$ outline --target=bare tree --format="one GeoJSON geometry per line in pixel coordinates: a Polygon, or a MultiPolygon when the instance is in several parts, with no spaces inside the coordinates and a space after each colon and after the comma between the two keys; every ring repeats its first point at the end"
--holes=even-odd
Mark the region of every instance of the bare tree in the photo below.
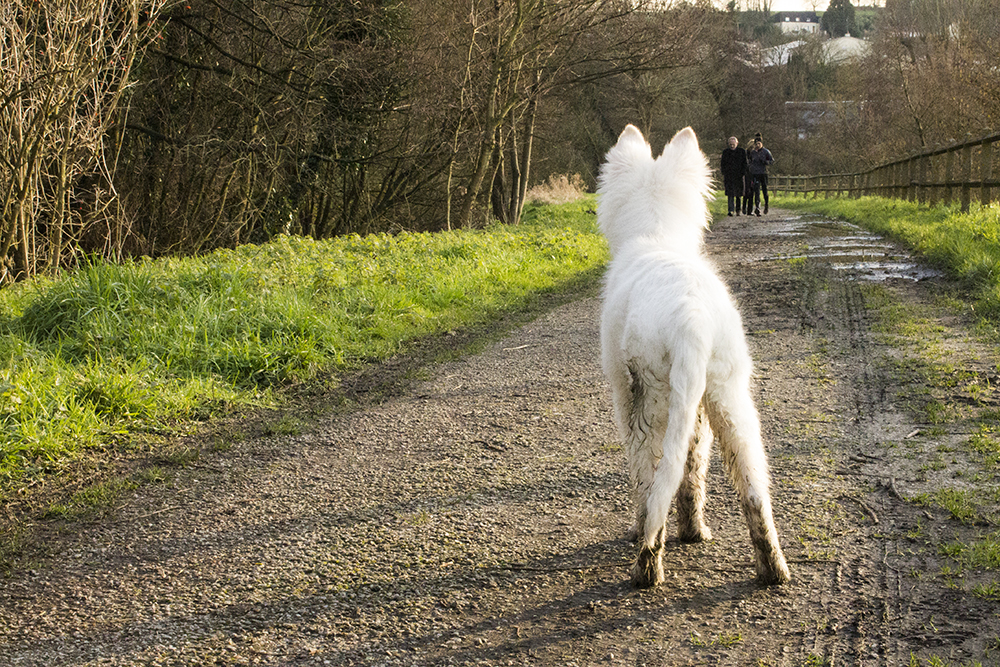
{"type": "Polygon", "coordinates": [[[480,42],[473,51],[479,89],[470,99],[469,115],[479,134],[471,146],[471,168],[467,175],[460,224],[471,224],[472,210],[485,184],[489,195],[491,217],[510,224],[519,221],[530,176],[539,114],[545,113],[546,99],[561,91],[601,79],[630,76],[636,80],[697,62],[703,26],[698,17],[704,17],[707,10],[693,5],[674,5],[662,2],[622,2],[614,0],[518,0],[492,3],[476,13],[477,3],[471,2],[470,20],[479,15],[477,36],[480,42]]]}
{"type": "Polygon", "coordinates": [[[856,147],[859,155],[877,161],[912,150],[960,139],[968,133],[979,134],[986,128],[995,127],[1000,119],[1000,101],[995,92],[1000,81],[995,68],[998,26],[995,8],[990,10],[990,3],[953,0],[913,0],[888,4],[873,32],[872,52],[854,89],[847,88],[837,91],[842,99],[863,99],[865,112],[850,123],[868,122],[873,128],[862,134],[867,138],[856,147]]]}
{"type": "Polygon", "coordinates": [[[147,76],[136,96],[125,142],[129,166],[117,175],[128,184],[129,202],[139,219],[134,251],[155,254],[177,251],[194,252],[251,241],[262,241],[281,233],[301,233],[320,237],[387,226],[397,203],[441,170],[439,165],[423,163],[435,152],[424,145],[438,139],[415,130],[406,99],[407,63],[400,50],[406,32],[402,5],[374,2],[345,3],[333,0],[195,0],[168,11],[162,40],[144,63],[147,76]]]}
{"type": "Polygon", "coordinates": [[[150,21],[162,7],[162,0],[94,0],[82,3],[41,0],[33,2],[12,2],[0,4],[0,283],[54,268],[80,250],[85,235],[90,248],[108,256],[119,256],[125,232],[117,206],[117,196],[110,176],[117,155],[105,137],[117,119],[131,80],[133,66],[151,28],[150,21]]]}

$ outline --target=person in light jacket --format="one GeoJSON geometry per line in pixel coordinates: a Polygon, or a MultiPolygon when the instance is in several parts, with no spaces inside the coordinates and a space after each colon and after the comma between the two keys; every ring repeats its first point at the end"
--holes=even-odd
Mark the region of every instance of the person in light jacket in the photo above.
{"type": "Polygon", "coordinates": [[[721,170],[723,178],[725,192],[728,200],[728,216],[740,215],[741,201],[745,194],[744,187],[744,176],[747,170],[747,155],[745,149],[738,146],[738,138],[730,137],[728,141],[728,148],[724,149],[721,156],[721,170]]]}
{"type": "Polygon", "coordinates": [[[748,153],[748,167],[754,181],[754,215],[761,216],[760,203],[761,194],[763,195],[764,207],[763,213],[767,215],[769,207],[769,197],[767,188],[768,178],[768,166],[774,163],[774,159],[770,151],[764,147],[761,134],[757,133],[754,140],[754,144],[748,153]]]}

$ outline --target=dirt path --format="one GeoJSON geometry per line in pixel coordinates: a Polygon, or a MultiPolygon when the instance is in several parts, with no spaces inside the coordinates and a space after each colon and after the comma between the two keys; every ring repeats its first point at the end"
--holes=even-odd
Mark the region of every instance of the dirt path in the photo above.
{"type": "MultiPolygon", "coordinates": [[[[623,455],[612,430],[608,394],[598,363],[598,299],[589,295],[560,307],[474,356],[430,368],[410,389],[379,404],[331,417],[303,435],[245,440],[182,471],[166,483],[145,486],[109,519],[52,532],[49,547],[6,580],[0,595],[0,665],[887,665],[910,665],[911,659],[996,664],[1000,631],[996,603],[969,593],[990,574],[951,571],[937,544],[958,538],[970,539],[990,527],[962,524],[943,510],[902,501],[954,479],[971,483],[970,464],[958,445],[968,427],[961,414],[932,437],[886,359],[906,356],[871,331],[869,293],[852,270],[834,270],[829,259],[788,260],[853,232],[837,226],[805,224],[786,210],[758,219],[730,218],[716,224],[708,244],[742,308],[758,372],[757,397],[773,467],[775,515],[794,581],[764,590],[754,584],[747,532],[716,458],[712,467],[707,514],[715,539],[705,544],[668,546],[664,587],[636,592],[626,582],[633,547],[622,539],[629,519],[623,455]],[[955,445],[938,466],[924,465],[944,441],[955,445]]],[[[935,280],[885,282],[891,298],[937,314],[934,327],[969,378],[996,378],[996,363],[935,300],[935,280]]],[[[978,393],[979,404],[991,406],[992,393],[978,393]]]]}

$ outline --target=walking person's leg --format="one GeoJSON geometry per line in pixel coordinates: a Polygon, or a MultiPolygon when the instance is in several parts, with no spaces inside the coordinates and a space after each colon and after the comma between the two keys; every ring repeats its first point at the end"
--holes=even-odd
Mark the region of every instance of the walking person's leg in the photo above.
{"type": "Polygon", "coordinates": [[[768,175],[763,173],[760,177],[761,188],[763,197],[764,205],[763,213],[767,215],[769,208],[769,196],[767,187],[768,183],[768,175]]]}

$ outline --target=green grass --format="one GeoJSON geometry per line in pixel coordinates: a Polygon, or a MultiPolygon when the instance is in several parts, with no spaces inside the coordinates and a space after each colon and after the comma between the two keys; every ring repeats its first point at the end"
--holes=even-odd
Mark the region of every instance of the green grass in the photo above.
{"type": "Polygon", "coordinates": [[[960,562],[965,567],[980,568],[988,570],[995,570],[1000,569],[1000,532],[992,532],[981,535],[967,542],[956,541],[942,545],[941,551],[944,555],[949,556],[960,562]]]}
{"type": "Polygon", "coordinates": [[[927,506],[938,506],[947,511],[956,519],[963,523],[972,523],[979,517],[976,508],[972,495],[969,491],[952,488],[941,488],[930,494],[920,494],[913,499],[916,503],[927,506]]]}
{"type": "Polygon", "coordinates": [[[64,502],[58,502],[51,505],[42,516],[46,519],[59,519],[70,520],[90,515],[99,510],[110,508],[126,492],[133,489],[138,485],[136,481],[128,478],[114,478],[93,484],[74,494],[64,502]]]}
{"type": "MultiPolygon", "coordinates": [[[[313,379],[335,377],[370,361],[388,359],[416,339],[484,322],[502,313],[525,309],[537,294],[557,290],[601,271],[607,259],[606,245],[596,229],[593,197],[568,204],[527,208],[522,225],[443,233],[354,236],[325,241],[283,236],[268,244],[221,251],[197,258],[133,261],[121,265],[93,262],[60,278],[16,285],[0,292],[0,499],[44,476],[59,472],[85,452],[99,451],[134,434],[168,432],[178,424],[203,419],[230,407],[279,404],[283,391],[313,379]]],[[[296,432],[300,424],[278,420],[268,427],[275,434],[296,432]]]]}

